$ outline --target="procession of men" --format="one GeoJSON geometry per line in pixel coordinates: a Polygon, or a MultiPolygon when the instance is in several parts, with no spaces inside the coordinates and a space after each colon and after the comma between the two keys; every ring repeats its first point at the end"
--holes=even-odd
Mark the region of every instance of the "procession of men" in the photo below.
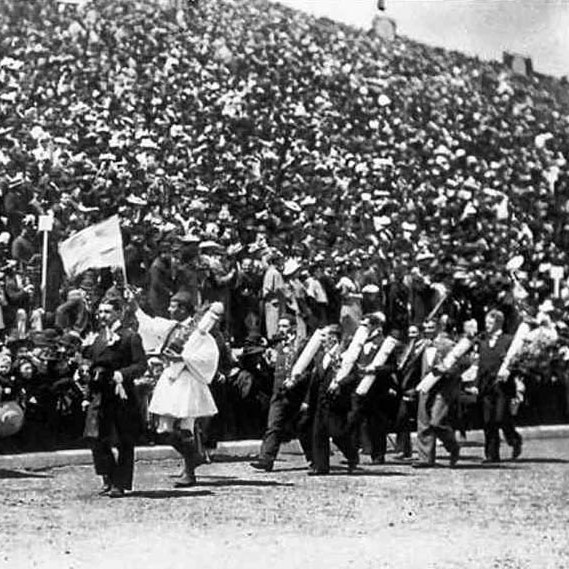
{"type": "MultiPolygon", "coordinates": [[[[349,473],[385,464],[390,436],[394,433],[397,458],[417,469],[436,467],[436,443],[438,438],[448,453],[448,465],[453,468],[461,458],[457,435],[461,393],[474,395],[482,412],[485,442],[485,463],[500,463],[500,429],[511,448],[512,460],[522,453],[522,440],[514,425],[514,405],[520,389],[508,365],[523,344],[503,332],[504,314],[495,308],[485,315],[485,330],[479,333],[476,320],[465,321],[460,335],[450,333],[446,316],[431,314],[422,327],[414,325],[405,330],[387,326],[383,311],[364,314],[352,333],[343,334],[340,324],[328,324],[315,329],[310,338],[299,334],[293,314],[280,314],[275,333],[264,356],[274,375],[265,431],[257,459],[250,465],[257,470],[272,473],[282,443],[297,437],[300,442],[310,476],[330,475],[331,442],[341,453],[349,473]],[[411,429],[417,424],[417,458],[413,460],[411,429]],[[370,454],[369,464],[360,459],[363,452],[370,454]]],[[[156,443],[171,445],[183,458],[183,469],[175,487],[190,487],[199,484],[195,468],[204,462],[195,425],[202,418],[213,417],[219,412],[209,386],[219,368],[220,350],[211,332],[220,325],[224,312],[222,303],[214,303],[197,318],[189,294],[179,293],[171,298],[169,309],[171,319],[149,316],[139,307],[131,290],[127,290],[124,298],[110,296],[101,300],[98,313],[99,331],[83,340],[83,354],[90,369],[84,396],[88,405],[84,433],[91,442],[96,473],[102,476],[103,487],[100,493],[118,499],[133,488],[134,448],[141,420],[135,382],[147,369],[147,355],[162,360],[163,370],[150,395],[146,412],[154,419],[156,443]],[[135,315],[134,326],[122,321],[128,312],[135,315]],[[113,456],[112,446],[118,446],[118,459],[113,456]]]]}

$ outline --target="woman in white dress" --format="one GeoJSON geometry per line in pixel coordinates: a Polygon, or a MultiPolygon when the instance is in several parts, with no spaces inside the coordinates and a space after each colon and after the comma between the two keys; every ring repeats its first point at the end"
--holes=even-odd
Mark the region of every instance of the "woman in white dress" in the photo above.
{"type": "Polygon", "coordinates": [[[347,263],[345,273],[337,283],[336,288],[340,292],[341,298],[340,323],[342,330],[342,338],[345,341],[352,337],[358,327],[362,317],[362,307],[361,305],[363,296],[359,284],[355,278],[355,269],[351,264],[347,263]]]}

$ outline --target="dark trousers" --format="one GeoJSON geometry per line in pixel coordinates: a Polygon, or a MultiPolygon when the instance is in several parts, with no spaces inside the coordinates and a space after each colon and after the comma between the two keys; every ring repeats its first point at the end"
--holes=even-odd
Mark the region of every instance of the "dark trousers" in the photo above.
{"type": "Polygon", "coordinates": [[[330,437],[345,457],[349,465],[356,466],[358,459],[357,447],[353,447],[352,438],[348,430],[345,416],[340,409],[336,409],[327,392],[329,381],[314,381],[311,387],[309,401],[308,421],[310,428],[313,469],[319,472],[328,472],[330,468],[330,437]]]}
{"type": "Polygon", "coordinates": [[[455,436],[454,429],[450,421],[450,412],[458,397],[458,392],[452,389],[439,390],[436,385],[429,393],[419,393],[417,417],[417,439],[418,461],[433,464],[436,458],[436,439],[439,438],[448,452],[456,451],[459,446],[455,436]]]}
{"type": "Polygon", "coordinates": [[[134,469],[134,444],[130,442],[122,442],[117,445],[118,453],[118,458],[114,456],[111,445],[106,440],[95,440],[92,444],[92,453],[95,470],[98,475],[107,476],[112,484],[122,489],[131,490],[132,486],[134,469]]]}
{"type": "Polygon", "coordinates": [[[505,439],[508,445],[515,446],[521,442],[521,437],[514,427],[514,421],[510,409],[510,398],[501,392],[499,388],[495,388],[492,392],[484,396],[482,400],[484,432],[485,434],[485,457],[490,460],[497,461],[500,459],[500,429],[502,430],[505,439]]]}
{"type": "Polygon", "coordinates": [[[387,441],[389,422],[389,418],[383,407],[382,402],[372,388],[366,396],[361,396],[354,392],[351,396],[351,406],[348,415],[348,427],[350,434],[352,447],[358,449],[360,445],[360,436],[362,425],[365,425],[370,444],[370,454],[372,460],[380,460],[384,459],[387,448],[387,441]]]}
{"type": "Polygon", "coordinates": [[[412,457],[411,431],[413,418],[417,416],[417,403],[416,399],[411,399],[406,397],[400,400],[397,413],[395,428],[397,437],[396,440],[396,446],[397,452],[401,453],[404,457],[412,457]]]}
{"type": "Polygon", "coordinates": [[[259,456],[259,461],[269,463],[273,463],[277,456],[281,444],[287,439],[287,435],[290,430],[298,430],[298,437],[306,458],[310,463],[312,460],[312,456],[310,436],[303,424],[299,430],[300,409],[304,399],[304,390],[295,388],[289,392],[278,392],[274,394],[271,399],[266,429],[263,439],[259,456]]]}

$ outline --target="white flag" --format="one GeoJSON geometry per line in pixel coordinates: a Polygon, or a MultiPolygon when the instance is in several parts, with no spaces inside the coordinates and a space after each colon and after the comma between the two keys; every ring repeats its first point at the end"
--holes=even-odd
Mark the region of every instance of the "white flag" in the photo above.
{"type": "Polygon", "coordinates": [[[87,228],[73,235],[59,246],[59,250],[64,266],[65,271],[70,278],[90,268],[117,267],[124,269],[125,265],[122,238],[119,223],[119,219],[117,215],[87,228]]]}

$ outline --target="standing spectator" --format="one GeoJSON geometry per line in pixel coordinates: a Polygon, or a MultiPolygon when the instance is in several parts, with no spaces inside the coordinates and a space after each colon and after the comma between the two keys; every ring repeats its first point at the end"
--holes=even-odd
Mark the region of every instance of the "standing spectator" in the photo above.
{"type": "Polygon", "coordinates": [[[244,340],[252,334],[256,333],[260,333],[261,328],[260,313],[260,297],[263,280],[262,276],[256,271],[252,258],[247,257],[242,260],[237,280],[236,285],[233,291],[233,303],[234,340],[236,346],[241,346],[244,340]]]}
{"type": "Polygon", "coordinates": [[[208,262],[209,269],[204,280],[202,291],[203,299],[204,303],[209,304],[216,302],[222,302],[224,309],[223,325],[230,335],[232,329],[231,314],[231,290],[234,286],[237,275],[236,261],[234,256],[227,256],[223,248],[219,248],[217,254],[212,254],[208,262]]]}
{"type": "Polygon", "coordinates": [[[344,341],[353,336],[362,318],[362,310],[361,306],[362,296],[359,284],[356,279],[356,268],[351,262],[346,262],[344,266],[344,273],[337,283],[336,288],[340,293],[341,297],[340,324],[342,328],[342,332],[344,341]]]}
{"type": "Polygon", "coordinates": [[[12,258],[23,265],[30,263],[36,254],[36,248],[34,243],[33,220],[32,224],[28,223],[24,224],[20,233],[14,240],[11,248],[12,258]]]}
{"type": "Polygon", "coordinates": [[[16,270],[16,261],[9,261],[6,266],[5,277],[5,294],[7,303],[4,312],[6,330],[13,331],[13,335],[17,335],[17,330],[14,330],[17,324],[17,314],[20,309],[28,313],[33,297],[34,287],[21,273],[16,270]]]}
{"type": "Polygon", "coordinates": [[[403,281],[403,266],[396,267],[391,275],[388,286],[386,312],[388,325],[401,330],[406,330],[408,326],[408,312],[409,290],[403,281]]]}
{"type": "Polygon", "coordinates": [[[150,263],[150,252],[144,243],[143,235],[136,233],[131,236],[130,241],[124,248],[125,264],[128,284],[140,288],[145,288],[148,282],[150,263]]]}
{"type": "Polygon", "coordinates": [[[272,252],[268,259],[268,265],[263,278],[262,295],[265,320],[265,328],[266,336],[269,340],[273,338],[277,332],[279,318],[282,311],[283,303],[284,280],[281,272],[282,268],[282,256],[277,252],[272,252]]]}
{"type": "Polygon", "coordinates": [[[327,324],[327,319],[328,297],[325,289],[320,279],[322,278],[322,267],[318,264],[312,264],[309,269],[309,275],[305,282],[306,296],[306,300],[310,313],[309,330],[312,331],[327,324]]]}
{"type": "Polygon", "coordinates": [[[306,293],[304,286],[298,277],[301,267],[300,263],[294,259],[290,259],[285,262],[283,269],[283,274],[284,284],[283,291],[285,307],[285,311],[290,314],[295,318],[295,325],[297,340],[300,343],[304,342],[307,337],[307,329],[306,318],[307,314],[306,293]]]}
{"type": "Polygon", "coordinates": [[[149,283],[148,302],[151,309],[155,316],[166,317],[168,314],[168,308],[174,285],[172,270],[172,266],[171,247],[167,242],[161,242],[158,248],[158,255],[152,263],[150,268],[149,283]]]}

